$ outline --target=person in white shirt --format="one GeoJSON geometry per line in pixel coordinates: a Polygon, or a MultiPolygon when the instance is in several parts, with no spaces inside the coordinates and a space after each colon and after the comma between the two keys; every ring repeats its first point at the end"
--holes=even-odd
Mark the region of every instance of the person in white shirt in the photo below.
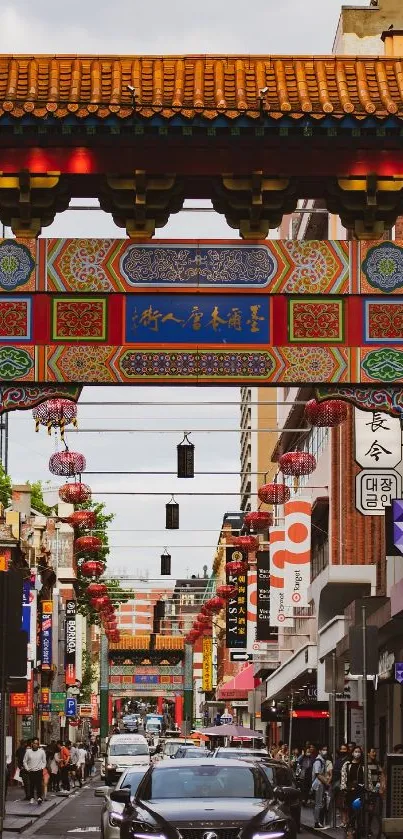
{"type": "Polygon", "coordinates": [[[41,804],[43,800],[43,771],[46,767],[46,755],[44,749],[40,748],[38,738],[35,738],[32,742],[31,748],[27,748],[23,760],[23,765],[28,775],[29,791],[30,803],[34,805],[35,799],[35,792],[37,796],[37,803],[41,804]]]}
{"type": "Polygon", "coordinates": [[[84,776],[84,772],[86,761],[86,757],[87,753],[82,743],[79,743],[77,748],[78,754],[78,759],[76,765],[76,778],[79,782],[80,789],[82,786],[82,781],[84,776]]]}

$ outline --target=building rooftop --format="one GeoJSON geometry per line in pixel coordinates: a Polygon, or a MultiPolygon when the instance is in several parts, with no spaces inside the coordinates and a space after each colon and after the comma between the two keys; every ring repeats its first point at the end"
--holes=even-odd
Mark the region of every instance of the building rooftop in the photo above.
{"type": "Polygon", "coordinates": [[[149,56],[57,56],[47,55],[25,56],[2,55],[0,59],[0,113],[19,119],[30,114],[42,119],[51,115],[60,119],[73,114],[82,119],[90,116],[104,119],[112,114],[124,119],[136,113],[147,120],[157,115],[169,119],[178,115],[191,119],[198,115],[210,121],[221,115],[233,119],[243,114],[258,120],[263,111],[276,120],[286,116],[298,119],[307,114],[319,120],[330,115],[339,119],[349,114],[361,119],[371,114],[384,119],[390,114],[403,115],[403,78],[400,60],[387,57],[311,56],[236,56],[210,55],[153,57],[149,56]]]}

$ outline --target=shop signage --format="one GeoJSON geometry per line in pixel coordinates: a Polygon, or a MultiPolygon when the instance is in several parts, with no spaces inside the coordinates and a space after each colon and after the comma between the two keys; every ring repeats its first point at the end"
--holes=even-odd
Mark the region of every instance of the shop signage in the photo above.
{"type": "Polygon", "coordinates": [[[270,555],[271,559],[270,572],[270,627],[293,626],[293,608],[286,602],[284,585],[285,585],[284,575],[285,553],[285,533],[284,528],[278,527],[272,527],[270,530],[270,555]]]}
{"type": "MultiPolygon", "coordinates": [[[[228,583],[237,587],[237,593],[236,597],[230,599],[226,611],[226,646],[230,649],[245,649],[247,638],[247,576],[245,572],[239,575],[233,575],[227,572],[226,578],[228,583]]],[[[235,547],[228,546],[226,549],[226,563],[236,561],[247,561],[247,556],[244,552],[235,547]]]]}
{"type": "Polygon", "coordinates": [[[41,670],[50,670],[52,665],[52,629],[53,607],[53,601],[42,601],[41,636],[41,670]]]}
{"type": "Polygon", "coordinates": [[[96,694],[91,694],[91,715],[92,719],[96,720],[98,717],[98,698],[96,694]]]}
{"type": "Polygon", "coordinates": [[[66,602],[65,640],[65,677],[66,685],[74,685],[76,678],[76,603],[73,599],[66,602]]]}
{"type": "Polygon", "coordinates": [[[32,714],[33,708],[33,675],[31,678],[27,680],[27,689],[26,693],[10,693],[10,706],[16,709],[18,715],[28,715],[32,714]]]}
{"type": "Polygon", "coordinates": [[[92,706],[89,702],[89,704],[80,704],[79,707],[79,716],[82,718],[91,718],[92,716],[92,706]]]}
{"type": "Polygon", "coordinates": [[[58,713],[62,712],[63,714],[65,710],[66,696],[66,692],[52,692],[51,703],[51,708],[52,712],[58,713]]]}
{"type": "Polygon", "coordinates": [[[202,689],[204,692],[208,692],[212,691],[213,687],[212,657],[212,637],[203,637],[203,648],[202,671],[202,689]]]}
{"type": "Polygon", "coordinates": [[[381,412],[368,412],[355,408],[354,412],[355,428],[355,461],[364,468],[385,469],[396,467],[402,461],[402,436],[400,419],[381,412]]]}
{"type": "Polygon", "coordinates": [[[403,662],[396,662],[395,665],[395,681],[401,684],[403,683],[403,662]]]}
{"type": "Polygon", "coordinates": [[[49,688],[45,687],[46,688],[41,688],[40,697],[40,701],[38,709],[41,714],[42,721],[50,721],[51,705],[51,692],[49,688]]]}
{"type": "Polygon", "coordinates": [[[270,552],[268,551],[258,551],[256,555],[257,563],[257,595],[256,618],[256,641],[261,641],[275,643],[278,639],[278,628],[270,626],[270,552]]]}
{"type": "Polygon", "coordinates": [[[355,481],[356,491],[356,509],[364,515],[385,515],[385,507],[391,506],[393,500],[401,497],[402,493],[402,477],[398,472],[392,469],[364,469],[356,477],[355,481]]]}
{"type": "Polygon", "coordinates": [[[284,580],[284,588],[285,602],[290,605],[301,607],[309,606],[308,590],[311,580],[311,515],[312,505],[310,499],[300,497],[291,500],[284,505],[285,549],[284,580]]]}

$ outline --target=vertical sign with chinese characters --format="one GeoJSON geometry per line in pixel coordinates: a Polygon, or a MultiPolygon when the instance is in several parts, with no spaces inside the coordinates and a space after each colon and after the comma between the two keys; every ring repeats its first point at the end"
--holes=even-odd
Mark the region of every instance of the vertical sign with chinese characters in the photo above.
{"type": "Polygon", "coordinates": [[[293,626],[293,609],[287,602],[285,598],[285,576],[284,571],[286,547],[285,546],[285,532],[283,527],[272,527],[270,531],[270,624],[272,627],[293,626]]]}
{"type": "Polygon", "coordinates": [[[53,606],[53,601],[42,601],[41,634],[41,670],[50,670],[52,665],[52,628],[53,606]]]}
{"type": "MultiPolygon", "coordinates": [[[[227,571],[227,583],[237,587],[237,595],[229,600],[226,612],[226,645],[228,649],[246,649],[247,633],[246,627],[247,623],[247,577],[246,572],[234,575],[227,571]]],[[[237,548],[228,546],[226,549],[226,563],[233,562],[241,562],[245,561],[245,554],[237,548]]]]}
{"type": "Polygon", "coordinates": [[[205,636],[203,639],[202,680],[202,690],[205,692],[210,692],[213,686],[212,673],[212,637],[205,636]]]}
{"type": "Polygon", "coordinates": [[[308,590],[311,580],[311,515],[312,505],[310,499],[301,498],[294,498],[286,503],[284,509],[285,547],[286,547],[284,573],[284,594],[286,604],[299,607],[305,607],[309,605],[308,590]]]}
{"type": "Polygon", "coordinates": [[[355,480],[356,490],[356,507],[358,511],[367,516],[372,515],[385,515],[385,507],[390,507],[393,500],[401,498],[402,494],[402,477],[396,470],[390,469],[377,470],[369,469],[364,469],[358,473],[355,480]]]}
{"type": "Polygon", "coordinates": [[[381,412],[369,412],[354,408],[355,434],[355,460],[362,468],[385,469],[393,469],[402,461],[402,437],[400,419],[381,412]]]}
{"type": "Polygon", "coordinates": [[[66,602],[65,640],[65,677],[66,685],[74,685],[76,678],[76,670],[75,666],[76,654],[76,603],[73,599],[66,602]]]}
{"type": "Polygon", "coordinates": [[[278,639],[278,629],[271,627],[270,622],[270,551],[258,551],[256,555],[257,561],[257,586],[256,629],[256,641],[269,642],[275,643],[278,639]]]}

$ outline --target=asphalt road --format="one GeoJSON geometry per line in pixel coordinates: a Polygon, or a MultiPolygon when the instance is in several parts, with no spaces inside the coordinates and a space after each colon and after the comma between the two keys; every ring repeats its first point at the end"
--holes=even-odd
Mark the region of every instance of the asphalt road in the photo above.
{"type": "Polygon", "coordinates": [[[50,814],[48,819],[41,819],[35,831],[29,831],[30,835],[36,839],[52,837],[56,839],[79,839],[83,837],[87,839],[100,839],[100,815],[103,803],[102,799],[94,797],[94,787],[101,785],[99,775],[96,779],[69,798],[55,811],[50,814]]]}

